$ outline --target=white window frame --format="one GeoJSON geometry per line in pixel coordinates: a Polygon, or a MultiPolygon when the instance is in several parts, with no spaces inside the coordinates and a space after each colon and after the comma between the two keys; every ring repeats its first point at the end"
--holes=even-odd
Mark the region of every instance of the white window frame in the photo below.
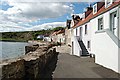
{"type": "Polygon", "coordinates": [[[96,4],[94,5],[93,6],[93,14],[97,13],[97,4],[96,4]]]}
{"type": "MultiPolygon", "coordinates": [[[[118,11],[117,10],[113,10],[115,11],[110,12],[110,26],[109,30],[110,28],[110,32],[111,30],[114,35],[116,32],[115,33],[114,28],[112,25],[113,25],[112,18],[113,20],[113,16],[116,12],[116,17],[118,18],[118,11]]],[[[118,31],[119,33],[118,28],[118,19],[117,20],[117,27],[115,27],[116,30],[117,28],[117,34],[116,35],[118,38],[118,31]]],[[[115,24],[115,23],[114,22],[114,24],[115,24]]]]}
{"type": "Polygon", "coordinates": [[[112,4],[113,0],[105,0],[105,8],[107,8],[112,4]]]}

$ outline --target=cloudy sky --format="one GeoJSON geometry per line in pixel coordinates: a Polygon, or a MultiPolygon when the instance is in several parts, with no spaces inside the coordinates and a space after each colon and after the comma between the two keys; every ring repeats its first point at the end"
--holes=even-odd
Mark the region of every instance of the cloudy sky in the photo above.
{"type": "Polygon", "coordinates": [[[52,2],[45,2],[46,0],[43,2],[41,2],[38,0],[29,0],[29,3],[28,0],[0,0],[1,4],[0,2],[0,32],[5,32],[18,31],[22,31],[37,30],[53,28],[57,26],[65,26],[65,23],[67,19],[71,19],[71,14],[81,14],[83,12],[84,8],[88,6],[88,2],[76,2],[78,1],[74,2],[56,2],[59,0],[52,2]]]}

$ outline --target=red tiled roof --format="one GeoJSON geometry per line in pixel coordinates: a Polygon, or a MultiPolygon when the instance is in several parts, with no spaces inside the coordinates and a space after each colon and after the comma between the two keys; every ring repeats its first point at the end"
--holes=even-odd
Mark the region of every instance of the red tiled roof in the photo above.
{"type": "Polygon", "coordinates": [[[59,34],[64,33],[66,31],[64,30],[60,30],[56,33],[59,34]]]}
{"type": "Polygon", "coordinates": [[[51,36],[55,35],[57,32],[58,31],[56,31],[52,33],[51,36]]]}
{"type": "Polygon", "coordinates": [[[86,23],[92,19],[105,12],[108,11],[113,8],[120,4],[120,0],[116,0],[112,5],[107,8],[105,8],[105,5],[95,14],[94,15],[92,11],[89,15],[90,16],[88,16],[83,20],[82,20],[77,24],[72,27],[74,28],[78,27],[86,23]]]}
{"type": "Polygon", "coordinates": [[[52,36],[63,33],[66,31],[64,30],[58,30],[60,31],[56,31],[51,34],[52,36]]]}

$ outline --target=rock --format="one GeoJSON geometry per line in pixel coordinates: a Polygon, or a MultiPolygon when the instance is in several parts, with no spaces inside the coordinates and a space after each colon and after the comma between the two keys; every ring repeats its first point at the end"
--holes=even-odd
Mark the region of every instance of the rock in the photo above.
{"type": "Polygon", "coordinates": [[[1,75],[2,80],[7,79],[15,79],[17,80],[18,78],[22,80],[32,80],[41,78],[43,74],[46,67],[50,62],[52,58],[55,58],[53,57],[59,54],[57,53],[55,48],[47,48],[49,47],[45,45],[43,46],[28,46],[25,48],[29,51],[27,51],[28,53],[22,57],[21,57],[17,59],[11,60],[7,60],[0,64],[1,65],[2,73],[2,77],[1,75]]]}
{"type": "Polygon", "coordinates": [[[25,54],[29,53],[31,50],[33,52],[34,51],[39,47],[38,43],[37,45],[27,46],[25,46],[25,54]]]}
{"type": "Polygon", "coordinates": [[[2,67],[2,78],[3,80],[6,79],[17,79],[15,78],[23,79],[25,75],[24,62],[23,58],[22,60],[17,60],[16,62],[8,63],[7,65],[3,64],[2,67]]]}

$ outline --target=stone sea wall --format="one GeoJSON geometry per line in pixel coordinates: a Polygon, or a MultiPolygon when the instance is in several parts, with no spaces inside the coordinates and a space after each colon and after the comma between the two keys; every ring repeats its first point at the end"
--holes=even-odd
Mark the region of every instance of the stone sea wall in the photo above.
{"type": "Polygon", "coordinates": [[[25,54],[29,53],[31,50],[32,52],[36,50],[39,46],[38,44],[34,45],[25,46],[25,54]]]}
{"type": "Polygon", "coordinates": [[[21,80],[32,80],[42,78],[44,74],[44,71],[47,65],[50,63],[51,59],[55,58],[58,54],[58,51],[57,53],[55,48],[52,48],[48,45],[43,45],[45,46],[40,46],[34,51],[30,51],[29,49],[29,53],[28,53],[25,55],[19,58],[10,60],[4,60],[1,64],[0,62],[0,67],[2,70],[2,75],[0,76],[2,80],[10,79],[14,80],[12,79],[16,80],[20,79],[21,80]]]}

